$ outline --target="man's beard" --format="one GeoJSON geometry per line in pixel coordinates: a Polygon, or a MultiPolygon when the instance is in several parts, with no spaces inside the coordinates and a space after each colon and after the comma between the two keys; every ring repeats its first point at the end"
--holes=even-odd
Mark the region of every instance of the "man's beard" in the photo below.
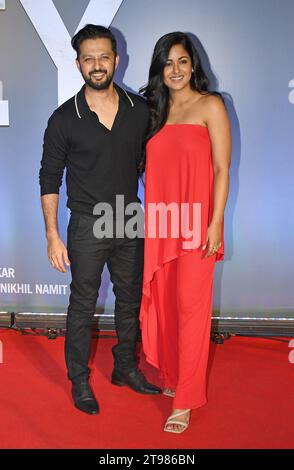
{"type": "Polygon", "coordinates": [[[87,85],[96,90],[103,90],[108,89],[110,85],[114,75],[115,69],[114,67],[110,75],[107,75],[107,71],[104,69],[96,69],[91,72],[90,71],[89,77],[86,77],[82,72],[82,75],[87,85]],[[105,73],[106,79],[104,77],[104,80],[96,82],[92,81],[91,76],[91,75],[95,73],[105,73]]]}

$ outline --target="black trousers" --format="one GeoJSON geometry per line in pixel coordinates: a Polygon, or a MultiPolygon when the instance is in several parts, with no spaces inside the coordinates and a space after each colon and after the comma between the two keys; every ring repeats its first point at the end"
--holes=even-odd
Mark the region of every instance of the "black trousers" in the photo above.
{"type": "Polygon", "coordinates": [[[91,322],[94,315],[103,268],[106,262],[109,270],[115,296],[115,325],[118,338],[118,342],[112,349],[114,360],[114,367],[118,370],[128,371],[136,367],[136,345],[139,329],[139,314],[142,290],[142,284],[144,249],[144,240],[140,238],[95,238],[93,231],[94,217],[72,212],[68,228],[68,241],[67,245],[71,268],[72,281],[70,285],[70,296],[67,319],[67,327],[65,343],[65,356],[69,379],[76,382],[88,377],[90,372],[88,365],[90,353],[91,331],[91,322]]]}

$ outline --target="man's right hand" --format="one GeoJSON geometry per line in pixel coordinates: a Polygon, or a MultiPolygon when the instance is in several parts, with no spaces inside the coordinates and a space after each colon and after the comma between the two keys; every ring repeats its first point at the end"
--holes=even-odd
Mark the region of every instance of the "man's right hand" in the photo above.
{"type": "Polygon", "coordinates": [[[69,261],[67,249],[62,241],[59,236],[56,236],[48,238],[48,243],[47,252],[50,263],[54,268],[61,272],[66,273],[65,263],[68,267],[70,265],[70,261],[69,261]]]}

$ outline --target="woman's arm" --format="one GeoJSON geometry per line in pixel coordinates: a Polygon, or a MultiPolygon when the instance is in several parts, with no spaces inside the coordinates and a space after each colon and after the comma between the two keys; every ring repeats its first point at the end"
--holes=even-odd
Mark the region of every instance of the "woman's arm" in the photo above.
{"type": "Polygon", "coordinates": [[[231,137],[230,124],[225,106],[221,99],[211,94],[206,100],[205,106],[206,120],[212,146],[212,154],[214,173],[214,209],[212,219],[208,231],[208,235],[206,243],[203,247],[204,250],[208,243],[208,250],[206,257],[214,254],[221,244],[221,231],[223,218],[229,190],[229,171],[231,160],[231,137]]]}

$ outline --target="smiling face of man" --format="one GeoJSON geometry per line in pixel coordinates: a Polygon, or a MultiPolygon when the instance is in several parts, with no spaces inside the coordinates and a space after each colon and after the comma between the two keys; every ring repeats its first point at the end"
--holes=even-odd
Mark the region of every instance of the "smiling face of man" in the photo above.
{"type": "Polygon", "coordinates": [[[96,90],[103,90],[107,89],[112,81],[114,74],[119,62],[119,57],[114,53],[110,39],[106,38],[96,38],[94,39],[87,39],[81,42],[79,49],[79,55],[76,61],[77,66],[83,77],[87,85],[96,90]]]}

